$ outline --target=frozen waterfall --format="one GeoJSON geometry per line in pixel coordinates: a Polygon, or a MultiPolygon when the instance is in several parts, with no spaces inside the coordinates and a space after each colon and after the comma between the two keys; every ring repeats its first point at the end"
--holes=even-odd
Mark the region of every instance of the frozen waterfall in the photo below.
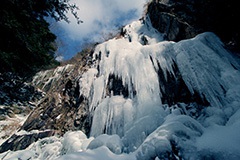
{"type": "MultiPolygon", "coordinates": [[[[203,33],[191,39],[178,42],[163,41],[163,35],[154,30],[148,21],[136,21],[122,29],[125,33],[123,37],[112,39],[97,46],[94,53],[94,67],[85,73],[82,77],[80,86],[88,86],[88,91],[81,91],[89,100],[91,109],[93,116],[91,135],[95,137],[104,133],[111,134],[116,134],[121,137],[130,151],[135,150],[146,138],[151,133],[159,126],[163,123],[164,119],[169,112],[163,108],[166,104],[162,104],[162,92],[167,86],[162,85],[163,82],[159,79],[159,70],[161,70],[167,83],[169,80],[169,74],[174,79],[180,76],[187,87],[186,89],[193,95],[196,93],[203,99],[209,102],[209,106],[220,109],[224,109],[230,102],[239,102],[239,98],[231,95],[239,84],[240,75],[239,71],[240,67],[237,62],[227,50],[225,50],[222,43],[218,37],[212,33],[203,33]],[[175,73],[177,69],[179,73],[175,73]]],[[[236,110],[233,105],[232,111],[236,110]]]]}
{"type": "MultiPolygon", "coordinates": [[[[35,142],[25,150],[14,152],[8,152],[0,154],[0,158],[7,160],[13,159],[62,160],[68,159],[75,160],[84,159],[93,160],[97,159],[112,160],[144,160],[177,159],[189,159],[200,160],[205,159],[230,160],[236,160],[240,159],[240,71],[240,60],[225,49],[221,41],[214,33],[208,32],[200,34],[193,38],[175,42],[163,40],[164,35],[155,30],[148,19],[136,21],[123,28],[123,34],[98,45],[95,49],[93,55],[93,62],[91,68],[79,76],[79,95],[85,99],[91,113],[92,123],[90,137],[86,136],[82,131],[69,131],[62,137],[49,137],[35,142]]],[[[49,78],[49,83],[58,78],[63,70],[73,66],[70,65],[56,69],[54,76],[49,78]]]]}

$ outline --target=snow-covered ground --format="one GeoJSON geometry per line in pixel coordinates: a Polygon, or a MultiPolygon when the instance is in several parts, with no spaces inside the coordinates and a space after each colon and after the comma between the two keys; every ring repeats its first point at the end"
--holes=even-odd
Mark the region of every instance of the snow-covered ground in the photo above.
{"type": "Polygon", "coordinates": [[[240,159],[240,98],[240,66],[239,59],[235,58],[225,49],[217,36],[209,32],[201,34],[191,39],[176,42],[163,41],[162,35],[151,27],[151,23],[147,20],[146,22],[136,21],[124,28],[126,32],[125,37],[115,38],[97,46],[93,55],[95,64],[80,78],[80,93],[90,101],[90,109],[93,115],[91,134],[89,138],[80,131],[66,133],[63,137],[53,137],[45,138],[34,143],[25,150],[14,152],[10,151],[0,154],[0,158],[4,160],[11,160],[18,159],[25,160],[29,159],[44,160],[94,160],[98,159],[107,160],[145,160],[183,157],[185,159],[203,159],[236,160],[240,159]],[[193,117],[186,108],[192,107],[193,113],[195,104],[184,104],[169,106],[161,102],[160,82],[158,78],[157,70],[162,69],[167,82],[167,73],[171,73],[174,77],[178,76],[174,71],[174,63],[176,64],[187,87],[192,94],[197,92],[209,102],[209,106],[202,107],[198,117],[193,117]],[[106,90],[111,74],[122,80],[123,84],[128,90],[128,96],[109,94],[106,90]]]}

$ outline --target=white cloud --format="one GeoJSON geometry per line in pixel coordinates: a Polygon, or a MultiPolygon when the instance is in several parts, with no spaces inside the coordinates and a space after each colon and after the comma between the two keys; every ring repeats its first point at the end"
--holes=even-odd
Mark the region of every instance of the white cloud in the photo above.
{"type": "Polygon", "coordinates": [[[124,25],[131,20],[140,18],[142,14],[143,6],[146,0],[71,0],[70,3],[76,3],[79,8],[78,15],[83,22],[83,23],[78,25],[72,15],[68,14],[71,22],[69,25],[65,22],[60,22],[60,24],[66,31],[69,37],[74,40],[80,40],[86,38],[91,38],[95,39],[99,37],[99,34],[104,33],[113,29],[118,25],[124,25]]]}
{"type": "Polygon", "coordinates": [[[103,41],[108,38],[108,33],[114,33],[119,30],[119,27],[123,26],[136,19],[141,18],[143,11],[143,7],[147,0],[70,0],[70,4],[76,4],[79,8],[78,15],[83,22],[78,25],[76,20],[69,12],[67,15],[69,18],[70,22],[69,24],[63,21],[53,23],[51,20],[51,28],[52,32],[56,34],[58,38],[59,45],[56,54],[64,57],[64,59],[69,59],[82,49],[86,43],[92,43],[99,42],[103,41]]]}

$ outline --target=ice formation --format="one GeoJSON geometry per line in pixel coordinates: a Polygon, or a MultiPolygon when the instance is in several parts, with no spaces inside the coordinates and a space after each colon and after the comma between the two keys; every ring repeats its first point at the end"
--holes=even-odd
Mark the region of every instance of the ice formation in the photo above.
{"type": "MultiPolygon", "coordinates": [[[[177,76],[175,72],[175,63],[188,89],[192,95],[196,92],[203,98],[209,102],[209,108],[206,107],[205,111],[208,116],[202,118],[203,122],[202,125],[207,127],[210,123],[225,124],[227,119],[239,108],[235,105],[227,106],[231,103],[238,104],[239,100],[236,87],[239,86],[238,81],[240,78],[238,61],[225,49],[217,36],[212,33],[208,32],[199,35],[194,38],[177,42],[162,41],[162,35],[152,28],[150,23],[146,22],[137,21],[125,27],[125,34],[123,38],[110,40],[97,46],[94,53],[95,67],[98,73],[94,74],[94,81],[92,81],[92,94],[87,97],[91,103],[91,108],[93,115],[93,122],[91,132],[91,136],[97,136],[104,133],[111,134],[118,134],[123,140],[128,151],[133,151],[145,140],[147,136],[162,124],[164,118],[168,113],[163,109],[161,99],[161,81],[159,81],[157,70],[161,69],[167,82],[167,74],[171,74],[173,78],[177,76]],[[110,77],[113,75],[122,82],[122,87],[127,88],[127,93],[125,97],[121,93],[117,95],[114,90],[106,90],[109,85],[110,77]],[[142,37],[145,37],[146,44],[143,44],[142,37]],[[227,114],[226,116],[224,110],[232,110],[227,114]],[[214,109],[216,113],[209,113],[214,109]]],[[[92,70],[85,74],[91,75],[92,70]]]]}
{"type": "Polygon", "coordinates": [[[122,29],[125,34],[121,37],[115,38],[98,45],[93,55],[93,66],[79,78],[80,93],[88,100],[91,113],[93,117],[91,131],[91,135],[89,139],[82,133],[67,133],[62,140],[51,138],[39,141],[26,150],[30,152],[21,151],[1,154],[4,160],[19,156],[24,159],[38,155],[37,159],[97,159],[101,158],[107,159],[142,159],[146,160],[183,157],[185,159],[202,159],[206,158],[223,159],[240,159],[240,137],[238,133],[240,128],[240,83],[240,66],[239,59],[226,50],[218,37],[210,32],[202,33],[191,39],[184,40],[179,42],[163,41],[163,35],[152,27],[147,18],[143,21],[136,21],[122,29]],[[181,102],[171,105],[162,103],[163,93],[166,87],[159,78],[159,69],[166,82],[181,77],[192,95],[197,94],[208,102],[207,106],[198,106],[195,102],[187,104],[181,102]],[[76,139],[67,139],[70,134],[76,139]],[[39,151],[38,144],[42,146],[39,151]]]}

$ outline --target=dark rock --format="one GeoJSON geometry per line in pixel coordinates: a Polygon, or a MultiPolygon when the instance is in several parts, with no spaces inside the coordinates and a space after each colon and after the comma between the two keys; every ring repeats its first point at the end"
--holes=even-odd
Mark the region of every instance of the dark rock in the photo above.
{"type": "MultiPolygon", "coordinates": [[[[41,73],[35,77],[35,81],[33,83],[42,90],[46,91],[46,96],[31,113],[20,129],[28,131],[35,130],[43,130],[50,129],[57,130],[59,135],[62,135],[66,132],[70,130],[82,130],[86,135],[90,135],[91,117],[88,106],[88,101],[80,92],[79,80],[79,76],[86,70],[87,66],[87,60],[90,58],[85,58],[79,63],[70,65],[60,66],[63,68],[58,68],[46,71],[41,73]],[[49,82],[50,84],[46,83],[49,82]],[[51,81],[48,80],[51,79],[51,81]]],[[[87,57],[88,55],[84,55],[87,57]]]]}
{"type": "Polygon", "coordinates": [[[73,103],[64,102],[66,103],[56,105],[56,104],[51,102],[51,101],[55,101],[53,96],[52,98],[47,98],[47,101],[44,103],[39,104],[39,105],[29,116],[21,128],[22,129],[27,131],[36,130],[54,129],[59,131],[59,134],[63,135],[66,131],[71,130],[80,130],[87,131],[84,133],[89,134],[90,130],[90,124],[88,124],[88,121],[90,121],[90,114],[87,108],[86,107],[86,102],[83,101],[80,106],[76,107],[73,103]],[[76,122],[77,118],[80,124],[76,125],[76,122]]]}
{"type": "Polygon", "coordinates": [[[128,88],[126,85],[125,87],[121,79],[114,75],[110,75],[108,80],[107,91],[107,92],[110,96],[111,94],[116,95],[123,95],[125,98],[129,96],[129,93],[128,88]]]}
{"type": "Polygon", "coordinates": [[[185,39],[191,38],[195,36],[200,33],[208,31],[213,32],[218,35],[228,48],[236,52],[240,52],[240,24],[237,23],[237,20],[240,19],[240,11],[237,6],[238,6],[237,1],[232,0],[228,1],[222,0],[210,0],[206,1],[198,0],[157,0],[150,2],[147,9],[147,13],[149,16],[153,26],[159,31],[166,34],[166,40],[179,41],[185,39]]]}

